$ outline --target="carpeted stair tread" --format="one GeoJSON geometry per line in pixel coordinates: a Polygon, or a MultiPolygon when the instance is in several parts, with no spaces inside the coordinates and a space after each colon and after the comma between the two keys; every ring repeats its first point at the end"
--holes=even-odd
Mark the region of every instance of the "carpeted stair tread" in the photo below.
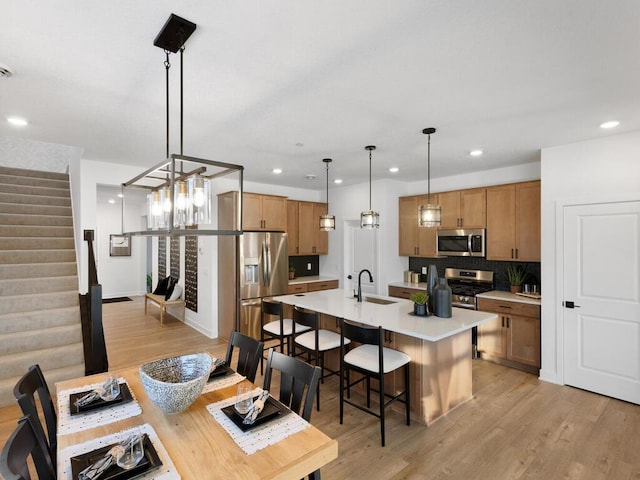
{"type": "Polygon", "coordinates": [[[28,215],[16,214],[0,213],[0,224],[5,225],[26,225],[49,226],[73,226],[73,218],[68,215],[28,215]]]}
{"type": "Polygon", "coordinates": [[[24,295],[5,296],[0,298],[0,315],[10,313],[25,312],[41,310],[47,310],[66,307],[79,306],[79,302],[78,291],[72,291],[24,295]]]}
{"type": "MultiPolygon", "coordinates": [[[[52,395],[56,395],[55,383],[65,380],[84,376],[85,372],[84,364],[75,364],[58,369],[44,369],[43,373],[47,382],[50,391],[52,395]]],[[[14,405],[16,401],[13,395],[13,388],[17,382],[27,370],[29,366],[39,362],[34,361],[25,368],[23,372],[18,375],[6,378],[0,380],[0,406],[14,405]]]]}
{"type": "Polygon", "coordinates": [[[0,279],[0,297],[22,295],[38,295],[46,293],[50,293],[66,291],[78,291],[78,278],[75,276],[48,277],[38,278],[14,279],[0,279]]]}
{"type": "Polygon", "coordinates": [[[74,231],[72,226],[40,226],[24,225],[20,226],[10,225],[0,225],[0,237],[73,237],[74,231]]]}
{"type": "Polygon", "coordinates": [[[58,250],[0,250],[0,264],[15,263],[46,263],[51,262],[56,263],[74,261],[75,259],[75,251],[70,249],[60,249],[58,250]]]}
{"type": "Polygon", "coordinates": [[[50,263],[38,263],[16,264],[0,264],[0,278],[5,279],[11,278],[15,279],[24,278],[33,278],[67,276],[77,276],[77,270],[75,262],[54,262],[50,263]]]}
{"type": "Polygon", "coordinates": [[[0,192],[5,193],[27,195],[34,195],[48,197],[53,197],[70,198],[70,194],[69,189],[59,188],[43,187],[0,183],[0,192]]]}
{"type": "Polygon", "coordinates": [[[0,167],[0,405],[16,403],[11,392],[15,384],[31,365],[38,363],[42,367],[52,392],[56,381],[84,375],[84,353],[80,315],[75,243],[68,174],[32,171],[14,168],[0,167]]]}
{"type": "Polygon", "coordinates": [[[32,330],[53,328],[68,325],[79,325],[81,321],[80,318],[80,312],[78,306],[71,306],[52,309],[22,312],[17,313],[13,312],[0,315],[0,334],[8,334],[16,332],[27,332],[32,330]]]}
{"type": "Polygon", "coordinates": [[[61,347],[72,343],[82,343],[82,333],[78,325],[72,324],[37,330],[22,331],[4,334],[0,334],[0,356],[11,355],[23,352],[28,352],[61,347]]]}
{"type": "Polygon", "coordinates": [[[3,174],[0,170],[0,183],[29,186],[40,187],[64,189],[69,189],[69,183],[68,179],[52,179],[29,176],[11,175],[3,174]]]}
{"type": "Polygon", "coordinates": [[[0,192],[0,202],[5,203],[13,203],[25,205],[38,205],[61,206],[71,207],[71,201],[70,197],[49,196],[25,194],[7,193],[0,192]]]}
{"type": "Polygon", "coordinates": [[[74,238],[60,237],[0,237],[0,250],[41,250],[45,249],[62,250],[73,250],[75,246],[74,238]]]}
{"type": "Polygon", "coordinates": [[[69,177],[67,173],[55,172],[44,171],[38,170],[32,170],[12,167],[0,166],[0,174],[4,175],[17,176],[24,176],[34,178],[49,179],[67,181],[69,177]]]}
{"type": "Polygon", "coordinates": [[[47,205],[37,204],[7,203],[0,200],[0,213],[10,214],[31,215],[43,215],[70,216],[72,215],[72,210],[70,206],[47,205]]]}
{"type": "Polygon", "coordinates": [[[74,365],[78,363],[78,359],[83,359],[83,345],[81,341],[76,343],[70,343],[64,346],[32,350],[2,356],[2,372],[0,376],[4,378],[20,375],[20,372],[26,372],[29,366],[38,362],[42,368],[56,369],[74,365]]]}

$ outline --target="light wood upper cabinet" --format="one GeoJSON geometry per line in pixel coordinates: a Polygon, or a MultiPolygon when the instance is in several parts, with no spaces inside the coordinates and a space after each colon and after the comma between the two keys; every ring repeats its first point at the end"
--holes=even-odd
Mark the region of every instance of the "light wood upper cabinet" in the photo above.
{"type": "MultiPolygon", "coordinates": [[[[399,197],[399,256],[426,257],[434,257],[436,253],[436,227],[418,227],[418,210],[419,206],[427,203],[427,195],[415,195],[417,196],[399,197]]],[[[437,199],[437,195],[431,195],[432,202],[436,203],[437,199]]]]}
{"type": "Polygon", "coordinates": [[[287,227],[286,201],[286,197],[275,196],[271,195],[265,195],[243,192],[243,230],[270,231],[286,231],[287,227]]]}
{"type": "Polygon", "coordinates": [[[516,256],[519,261],[540,261],[541,255],[541,186],[539,181],[519,184],[516,187],[516,256]]]}
{"type": "Polygon", "coordinates": [[[327,213],[327,205],[323,203],[287,200],[287,216],[288,250],[290,256],[301,255],[324,255],[328,254],[328,232],[319,230],[319,216],[327,213]]]}
{"type": "Polygon", "coordinates": [[[486,188],[478,188],[464,190],[439,193],[437,197],[442,210],[442,216],[441,229],[474,228],[485,228],[486,224],[486,188]]]}
{"type": "Polygon", "coordinates": [[[487,188],[487,260],[540,261],[540,181],[521,183],[497,186],[487,188]]]}
{"type": "Polygon", "coordinates": [[[299,216],[298,211],[298,206],[299,202],[294,200],[287,200],[287,219],[288,253],[289,256],[294,256],[299,254],[298,232],[299,228],[298,221],[299,216]]]}

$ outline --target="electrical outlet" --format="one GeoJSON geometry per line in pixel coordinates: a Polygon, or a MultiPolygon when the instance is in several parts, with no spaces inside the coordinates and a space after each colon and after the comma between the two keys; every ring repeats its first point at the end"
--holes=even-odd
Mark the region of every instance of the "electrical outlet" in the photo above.
{"type": "Polygon", "coordinates": [[[428,267],[424,266],[422,268],[422,274],[427,274],[427,268],[428,267]]]}
{"type": "Polygon", "coordinates": [[[309,272],[312,268],[312,265],[313,264],[309,263],[307,265],[307,269],[309,272]]]}

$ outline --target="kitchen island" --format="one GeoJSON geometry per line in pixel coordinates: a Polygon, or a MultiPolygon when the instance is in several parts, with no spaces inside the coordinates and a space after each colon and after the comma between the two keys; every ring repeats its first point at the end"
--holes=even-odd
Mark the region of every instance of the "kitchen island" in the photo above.
{"type": "MultiPolygon", "coordinates": [[[[322,291],[274,297],[285,304],[293,305],[331,317],[339,318],[372,326],[381,326],[386,331],[385,346],[406,352],[412,359],[411,370],[411,410],[413,419],[428,425],[452,409],[472,398],[472,371],[471,328],[497,318],[497,314],[454,308],[452,318],[418,317],[413,315],[413,302],[398,298],[363,294],[363,302],[359,303],[354,299],[351,291],[335,289],[322,291]]],[[[403,380],[397,376],[385,381],[392,393],[404,389],[403,380]]],[[[336,323],[325,321],[325,328],[336,323]]]]}

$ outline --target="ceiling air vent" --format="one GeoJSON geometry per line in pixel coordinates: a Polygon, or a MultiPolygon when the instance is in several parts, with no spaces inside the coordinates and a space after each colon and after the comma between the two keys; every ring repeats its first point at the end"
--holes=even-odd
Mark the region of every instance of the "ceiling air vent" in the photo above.
{"type": "Polygon", "coordinates": [[[8,78],[12,77],[15,73],[15,72],[12,68],[7,65],[0,62],[0,78],[8,78]]]}

